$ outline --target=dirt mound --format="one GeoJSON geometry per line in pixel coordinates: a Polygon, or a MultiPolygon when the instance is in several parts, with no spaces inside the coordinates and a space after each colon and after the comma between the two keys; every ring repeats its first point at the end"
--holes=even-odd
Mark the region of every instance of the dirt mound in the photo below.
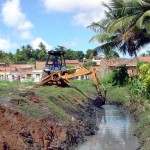
{"type": "Polygon", "coordinates": [[[27,117],[21,113],[9,107],[9,108],[4,105],[0,104],[0,150],[44,150],[49,150],[60,149],[58,150],[65,149],[69,149],[76,145],[81,141],[82,141],[84,136],[83,132],[83,128],[82,125],[76,124],[72,124],[66,125],[59,123],[51,122],[44,118],[42,119],[36,120],[32,118],[27,117]]]}
{"type": "Polygon", "coordinates": [[[30,100],[36,103],[41,103],[43,100],[39,97],[33,92],[30,91],[26,91],[28,92],[23,92],[18,94],[22,97],[26,97],[30,100]]]}

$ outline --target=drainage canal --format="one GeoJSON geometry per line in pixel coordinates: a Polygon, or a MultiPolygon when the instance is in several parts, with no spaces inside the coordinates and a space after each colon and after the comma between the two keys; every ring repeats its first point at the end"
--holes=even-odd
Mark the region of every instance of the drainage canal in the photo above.
{"type": "Polygon", "coordinates": [[[121,109],[113,105],[104,105],[97,114],[97,125],[99,128],[98,134],[90,137],[87,140],[84,144],[79,146],[76,150],[134,150],[138,149],[138,139],[133,134],[133,127],[134,123],[129,114],[128,114],[121,109]]]}

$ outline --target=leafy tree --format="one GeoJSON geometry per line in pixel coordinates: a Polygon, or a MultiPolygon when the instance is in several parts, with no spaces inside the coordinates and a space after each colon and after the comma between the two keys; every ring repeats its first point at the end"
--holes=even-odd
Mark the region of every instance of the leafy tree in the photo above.
{"type": "Polygon", "coordinates": [[[146,63],[148,64],[142,64],[139,68],[140,73],[139,80],[141,81],[142,85],[142,89],[145,94],[146,92],[148,96],[150,93],[150,64],[146,63]]]}
{"type": "Polygon", "coordinates": [[[55,48],[55,50],[60,51],[65,51],[67,49],[63,46],[59,46],[55,48]]]}
{"type": "Polygon", "coordinates": [[[85,62],[83,66],[88,69],[91,65],[92,66],[96,65],[96,62],[91,61],[93,60],[87,60],[89,61],[85,62]]]}
{"type": "Polygon", "coordinates": [[[147,51],[147,55],[150,56],[150,51],[147,51]]]}
{"type": "Polygon", "coordinates": [[[88,59],[92,59],[94,55],[95,56],[98,54],[96,49],[92,50],[94,49],[88,49],[85,55],[86,58],[88,59]]]}
{"type": "Polygon", "coordinates": [[[118,68],[114,69],[111,75],[111,82],[113,86],[116,85],[123,86],[128,83],[128,79],[129,77],[126,66],[119,66],[121,67],[116,67],[118,68]]]}
{"type": "Polygon", "coordinates": [[[27,63],[30,64],[35,64],[36,60],[35,58],[30,58],[27,63]]]}
{"type": "Polygon", "coordinates": [[[46,50],[47,50],[45,45],[41,42],[40,42],[39,46],[38,46],[40,50],[44,51],[46,54],[46,50]]]}
{"type": "Polygon", "coordinates": [[[105,51],[104,54],[106,59],[115,58],[119,58],[119,54],[115,51],[105,51]]]}
{"type": "Polygon", "coordinates": [[[46,60],[47,57],[45,53],[43,53],[45,52],[40,50],[37,55],[38,59],[39,60],[43,60],[41,61],[46,60]]]}

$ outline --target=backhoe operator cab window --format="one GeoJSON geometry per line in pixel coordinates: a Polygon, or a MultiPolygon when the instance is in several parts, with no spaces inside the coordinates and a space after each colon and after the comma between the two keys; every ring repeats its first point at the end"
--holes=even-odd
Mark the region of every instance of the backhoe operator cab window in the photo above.
{"type": "Polygon", "coordinates": [[[46,61],[45,66],[43,69],[46,74],[49,75],[54,72],[59,70],[63,73],[67,72],[67,70],[64,56],[65,52],[66,51],[48,51],[47,55],[48,54],[46,61]]]}
{"type": "Polygon", "coordinates": [[[59,62],[58,57],[55,57],[52,62],[52,70],[55,70],[56,66],[59,71],[61,67],[59,62]]]}

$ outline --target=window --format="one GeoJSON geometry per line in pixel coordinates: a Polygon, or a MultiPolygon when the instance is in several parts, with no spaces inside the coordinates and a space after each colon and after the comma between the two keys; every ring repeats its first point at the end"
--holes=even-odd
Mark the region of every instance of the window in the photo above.
{"type": "Polygon", "coordinates": [[[31,74],[27,74],[27,78],[30,79],[31,79],[32,75],[31,74]]]}

